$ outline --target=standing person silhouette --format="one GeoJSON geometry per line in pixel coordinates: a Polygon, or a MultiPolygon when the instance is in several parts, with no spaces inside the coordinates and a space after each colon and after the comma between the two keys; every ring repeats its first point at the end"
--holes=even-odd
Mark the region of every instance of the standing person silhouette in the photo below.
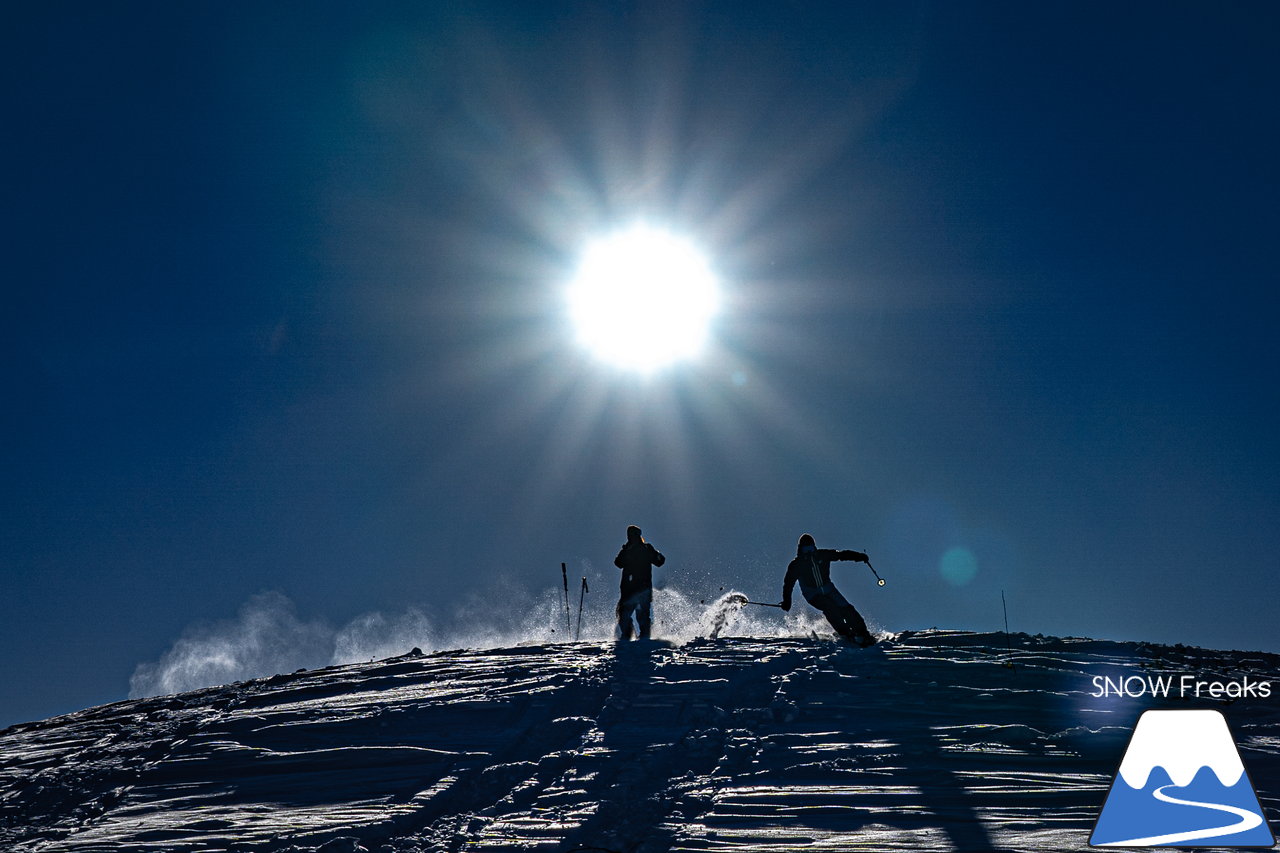
{"type": "Polygon", "coordinates": [[[869,632],[863,618],[854,606],[848,602],[833,584],[830,577],[830,562],[840,560],[868,562],[866,553],[850,550],[817,549],[813,536],[807,533],[801,536],[797,545],[797,555],[788,566],[783,587],[782,610],[790,610],[793,584],[799,582],[801,593],[810,604],[821,611],[838,633],[863,647],[872,645],[877,641],[869,632]]]}
{"type": "Polygon", "coordinates": [[[619,601],[616,612],[621,639],[630,640],[633,634],[632,617],[633,612],[638,625],[640,639],[649,639],[651,626],[652,581],[652,567],[664,565],[665,557],[643,538],[639,526],[631,525],[627,529],[627,540],[615,559],[615,565],[622,570],[619,601]]]}

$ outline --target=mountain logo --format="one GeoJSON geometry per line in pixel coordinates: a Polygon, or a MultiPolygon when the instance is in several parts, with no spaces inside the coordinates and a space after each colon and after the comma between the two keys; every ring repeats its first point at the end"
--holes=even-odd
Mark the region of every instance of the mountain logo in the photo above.
{"type": "Polygon", "coordinates": [[[1092,847],[1273,847],[1276,841],[1267,824],[1255,792],[1223,715],[1217,710],[1147,710],[1140,716],[1089,842],[1092,847]]]}

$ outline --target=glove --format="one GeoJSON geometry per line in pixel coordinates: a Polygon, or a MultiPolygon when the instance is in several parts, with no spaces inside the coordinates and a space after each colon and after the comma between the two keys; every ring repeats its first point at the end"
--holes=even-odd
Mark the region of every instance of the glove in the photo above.
{"type": "Polygon", "coordinates": [[[788,599],[784,599],[780,604],[781,609],[788,612],[791,608],[791,601],[788,599]]]}
{"type": "Polygon", "coordinates": [[[866,553],[853,551],[855,562],[869,563],[869,557],[866,553]]]}

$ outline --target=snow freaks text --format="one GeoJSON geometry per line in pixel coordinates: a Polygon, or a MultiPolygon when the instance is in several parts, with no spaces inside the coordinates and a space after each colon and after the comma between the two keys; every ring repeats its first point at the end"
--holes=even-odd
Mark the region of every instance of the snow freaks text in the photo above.
{"type": "Polygon", "coordinates": [[[1244,699],[1248,698],[1265,699],[1272,697],[1272,682],[1252,679],[1247,676],[1239,680],[1221,681],[1210,681],[1188,674],[1178,675],[1167,674],[1120,677],[1094,676],[1092,680],[1094,698],[1118,697],[1131,698],[1151,697],[1160,698],[1244,699]]]}

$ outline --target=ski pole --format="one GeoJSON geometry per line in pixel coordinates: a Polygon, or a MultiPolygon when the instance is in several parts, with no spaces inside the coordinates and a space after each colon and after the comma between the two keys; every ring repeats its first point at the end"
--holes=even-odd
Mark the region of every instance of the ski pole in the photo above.
{"type": "Polygon", "coordinates": [[[748,600],[740,602],[743,604],[748,604],[760,606],[771,607],[775,608],[782,609],[782,605],[780,604],[767,603],[751,601],[748,600]]]}
{"type": "Polygon", "coordinates": [[[874,568],[871,564],[869,559],[867,559],[866,563],[873,574],[876,578],[879,586],[883,587],[887,584],[884,579],[880,577],[874,568]]]}
{"type": "Polygon", "coordinates": [[[580,640],[581,624],[584,598],[586,593],[589,591],[585,575],[582,579],[580,594],[580,602],[578,616],[577,632],[575,636],[575,641],[580,640]]]}
{"type": "Polygon", "coordinates": [[[567,578],[567,569],[566,564],[562,561],[562,576],[564,591],[564,606],[566,614],[566,631],[568,632],[571,628],[570,616],[569,593],[567,578]]]}

